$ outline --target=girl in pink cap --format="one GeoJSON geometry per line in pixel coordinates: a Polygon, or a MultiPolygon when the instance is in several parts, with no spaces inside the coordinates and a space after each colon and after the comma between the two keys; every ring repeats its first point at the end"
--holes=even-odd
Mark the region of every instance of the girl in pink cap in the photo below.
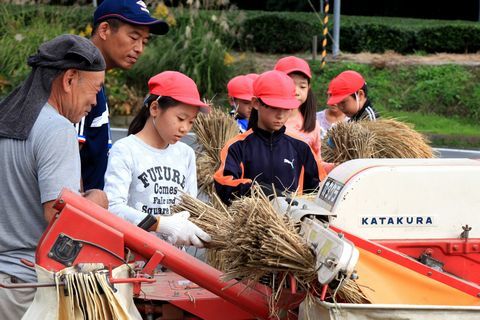
{"type": "MultiPolygon", "coordinates": [[[[276,70],[284,72],[294,80],[296,91],[296,97],[300,103],[299,108],[292,110],[292,113],[285,125],[288,133],[296,135],[309,144],[309,145],[321,160],[321,128],[316,118],[316,114],[317,102],[310,83],[311,79],[311,71],[307,62],[300,58],[293,56],[288,56],[278,60],[274,68],[276,70]]],[[[333,169],[334,164],[321,162],[328,173],[333,169]]]]}
{"type": "Polygon", "coordinates": [[[235,137],[227,142],[221,152],[221,164],[214,176],[216,190],[223,202],[229,204],[234,197],[247,194],[254,179],[266,188],[268,194],[274,190],[267,190],[272,186],[280,192],[285,191],[302,193],[302,192],[315,190],[326,174],[308,144],[286,133],[285,123],[294,109],[298,108],[300,103],[295,97],[295,85],[291,78],[281,71],[269,71],[262,74],[254,81],[253,86],[252,112],[250,118],[248,131],[235,137]]]}
{"type": "Polygon", "coordinates": [[[176,203],[179,195],[184,192],[196,197],[197,193],[196,165],[194,150],[179,140],[189,132],[199,111],[208,112],[209,106],[201,101],[197,87],[193,80],[179,72],[167,71],[156,75],[148,81],[149,95],[144,102],[144,106],[131,123],[127,137],[117,141],[111,149],[105,178],[105,191],[108,197],[110,211],[146,230],[158,232],[172,244],[202,247],[204,241],[210,241],[210,236],[188,220],[189,212],[182,212],[171,216],[170,207],[176,203]]]}
{"type": "Polygon", "coordinates": [[[251,102],[253,95],[253,79],[245,75],[240,75],[233,78],[228,82],[227,87],[230,105],[234,108],[230,113],[234,116],[236,121],[239,128],[240,134],[246,131],[248,127],[248,122],[252,108],[251,102]]]}

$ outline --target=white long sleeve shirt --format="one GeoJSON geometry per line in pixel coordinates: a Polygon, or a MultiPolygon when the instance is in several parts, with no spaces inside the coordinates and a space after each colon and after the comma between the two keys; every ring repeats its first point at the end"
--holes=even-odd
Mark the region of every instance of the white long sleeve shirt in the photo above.
{"type": "Polygon", "coordinates": [[[104,190],[107,194],[109,201],[109,210],[120,217],[137,225],[150,213],[156,215],[169,215],[171,206],[177,203],[182,191],[197,197],[197,182],[195,156],[193,149],[184,143],[180,142],[170,145],[165,149],[158,149],[150,146],[134,135],[131,135],[116,142],[110,151],[109,159],[105,177],[105,185],[104,190]]]}

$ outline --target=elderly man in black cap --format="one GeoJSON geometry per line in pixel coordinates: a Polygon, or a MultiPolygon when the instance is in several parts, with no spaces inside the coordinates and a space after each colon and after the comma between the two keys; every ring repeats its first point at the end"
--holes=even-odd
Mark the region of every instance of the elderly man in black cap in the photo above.
{"type": "MultiPolygon", "coordinates": [[[[36,277],[34,269],[23,264],[20,259],[34,261],[35,250],[40,237],[55,213],[51,206],[63,187],[76,191],[80,191],[80,164],[79,149],[75,130],[71,123],[79,122],[81,118],[88,114],[96,104],[96,96],[103,84],[106,65],[101,53],[92,42],[82,37],[71,35],[63,35],[41,45],[37,53],[29,57],[28,63],[32,68],[32,72],[25,82],[18,87],[0,103],[0,281],[4,283],[25,282],[36,282],[36,277]]],[[[34,298],[35,288],[11,290],[0,288],[0,319],[20,319],[34,298]]],[[[83,195],[101,206],[108,207],[108,201],[102,190],[92,190],[83,195]]]]}

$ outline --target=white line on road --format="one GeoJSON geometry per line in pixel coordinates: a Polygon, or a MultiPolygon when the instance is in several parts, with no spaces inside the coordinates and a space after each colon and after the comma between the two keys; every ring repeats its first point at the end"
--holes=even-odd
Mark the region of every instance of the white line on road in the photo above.
{"type": "Polygon", "coordinates": [[[460,149],[442,148],[434,148],[435,150],[447,152],[452,151],[450,152],[467,153],[479,153],[480,155],[480,151],[478,150],[474,150],[460,149]]]}

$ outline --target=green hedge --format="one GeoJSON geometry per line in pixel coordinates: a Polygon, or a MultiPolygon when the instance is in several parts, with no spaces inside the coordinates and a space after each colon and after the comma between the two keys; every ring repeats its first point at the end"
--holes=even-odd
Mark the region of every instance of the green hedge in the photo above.
{"type": "MultiPolygon", "coordinates": [[[[425,52],[430,53],[440,52],[461,53],[470,53],[480,51],[480,26],[474,22],[463,21],[431,20],[379,17],[341,16],[340,50],[347,52],[381,52],[392,50],[401,53],[425,52]]],[[[320,17],[313,13],[303,12],[271,12],[230,10],[222,12],[213,10],[199,12],[198,19],[210,22],[213,15],[226,15],[229,22],[229,30],[213,29],[227,46],[232,45],[238,49],[274,53],[287,53],[310,50],[313,35],[318,35],[320,48],[322,27],[320,17]]],[[[64,28],[77,30],[91,22],[93,10],[92,6],[28,6],[0,5],[0,34],[6,34],[10,28],[28,29],[39,17],[64,28]]],[[[175,17],[179,25],[185,25],[190,20],[186,10],[175,9],[175,17]]],[[[333,17],[329,18],[329,32],[332,33],[333,17]]],[[[331,40],[329,39],[329,50],[331,47],[331,40]]],[[[43,32],[49,34],[48,29],[43,32]]]]}
{"type": "MultiPolygon", "coordinates": [[[[375,17],[341,16],[340,50],[347,52],[381,52],[392,50],[401,53],[412,53],[417,51],[429,53],[443,52],[458,53],[470,53],[480,51],[480,27],[476,22],[460,21],[409,19],[401,18],[375,17]]],[[[211,21],[212,16],[226,15],[229,22],[228,31],[217,27],[213,30],[228,46],[232,45],[238,49],[272,53],[289,53],[310,50],[313,35],[318,35],[320,49],[322,28],[320,17],[313,13],[303,12],[280,12],[242,11],[235,10],[227,11],[203,10],[197,15],[200,20],[211,21]]],[[[80,7],[76,6],[26,6],[0,5],[0,34],[5,34],[10,28],[28,29],[39,17],[68,29],[80,29],[91,22],[93,11],[91,6],[80,7]]],[[[179,25],[188,24],[189,16],[187,10],[175,9],[175,17],[179,25]]],[[[329,18],[329,32],[332,33],[333,17],[329,18]]],[[[329,39],[329,50],[331,47],[331,40],[329,39]]]]}
{"type": "Polygon", "coordinates": [[[443,26],[426,28],[418,31],[416,35],[417,47],[426,52],[447,52],[458,53],[477,52],[480,48],[480,26],[474,25],[447,25],[443,26]]]}
{"type": "Polygon", "coordinates": [[[365,51],[370,52],[377,52],[382,53],[388,50],[404,53],[412,52],[414,50],[415,38],[415,33],[409,30],[405,30],[394,26],[390,26],[373,23],[365,24],[356,24],[343,26],[341,29],[340,38],[340,46],[342,51],[356,53],[365,51]]]}
{"type": "MultiPolygon", "coordinates": [[[[443,52],[458,53],[466,53],[477,52],[480,48],[480,26],[473,22],[389,18],[341,16],[340,49],[347,52],[383,52],[391,50],[401,53],[411,53],[419,51],[429,53],[443,52]]],[[[231,41],[239,48],[271,53],[284,53],[310,50],[313,35],[318,35],[319,49],[321,41],[322,25],[319,17],[313,13],[287,12],[289,13],[246,11],[246,18],[238,28],[241,32],[231,41]]],[[[333,24],[330,16],[329,25],[329,32],[332,33],[333,24]]],[[[229,16],[233,17],[237,14],[230,11],[229,16]]]]}
{"type": "Polygon", "coordinates": [[[243,25],[243,33],[240,42],[243,48],[254,50],[259,52],[282,53],[290,53],[308,50],[311,46],[312,37],[321,32],[321,26],[314,21],[302,19],[293,15],[285,13],[274,13],[270,14],[263,14],[246,19],[243,25]]]}

